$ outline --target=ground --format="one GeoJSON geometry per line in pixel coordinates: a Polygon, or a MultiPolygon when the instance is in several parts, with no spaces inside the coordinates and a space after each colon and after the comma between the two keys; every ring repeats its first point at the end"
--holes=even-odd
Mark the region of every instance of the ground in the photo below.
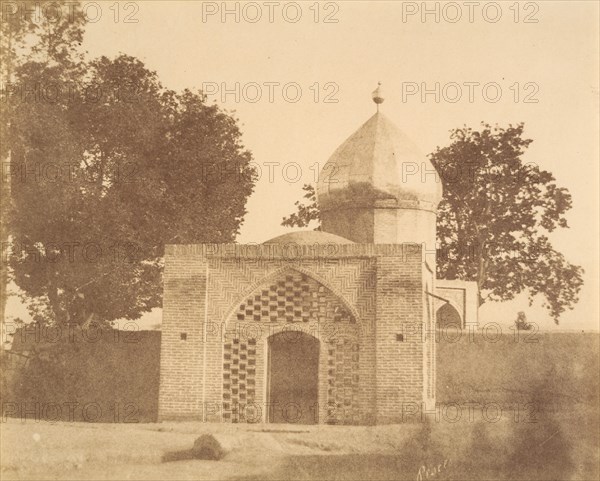
{"type": "Polygon", "coordinates": [[[2,479],[142,479],[343,480],[486,480],[490,479],[549,480],[599,480],[598,370],[599,334],[540,334],[534,344],[508,334],[495,341],[479,338],[442,343],[438,346],[438,409],[432,413],[421,412],[418,406],[405,406],[403,423],[383,426],[317,426],[273,424],[214,424],[198,422],[132,423],[94,423],[34,421],[5,418],[0,425],[2,479]],[[191,448],[198,436],[212,433],[228,452],[220,461],[183,460],[166,462],[191,448]]]}
{"type": "Polygon", "coordinates": [[[455,415],[441,413],[437,423],[434,414],[427,415],[432,421],[372,427],[179,423],[142,424],[26,423],[9,419],[2,426],[2,479],[192,479],[196,480],[265,479],[416,480],[420,470],[443,466],[433,479],[598,479],[598,436],[585,425],[586,414],[576,410],[560,422],[541,419],[531,423],[527,413],[521,423],[515,423],[514,412],[507,412],[496,422],[485,421],[481,411],[474,409],[471,422],[466,412],[458,422],[449,422],[455,415]],[[213,434],[229,453],[220,461],[191,460],[163,462],[163,458],[190,449],[195,439],[205,433],[213,434]]]}

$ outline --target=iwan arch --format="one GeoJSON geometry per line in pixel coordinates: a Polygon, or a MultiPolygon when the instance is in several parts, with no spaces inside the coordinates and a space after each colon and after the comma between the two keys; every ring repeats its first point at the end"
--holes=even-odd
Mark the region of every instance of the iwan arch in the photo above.
{"type": "MultiPolygon", "coordinates": [[[[159,412],[159,419],[194,419],[219,422],[269,422],[353,424],[393,423],[401,420],[403,403],[423,403],[430,408],[435,404],[435,311],[459,320],[461,327],[476,322],[476,294],[471,283],[435,280],[435,255],[425,255],[435,243],[435,211],[442,194],[441,183],[432,178],[423,184],[420,178],[402,181],[402,162],[427,162],[426,157],[379,111],[337,149],[324,167],[317,187],[322,214],[322,231],[295,232],[272,239],[259,246],[229,245],[167,245],[165,262],[159,412]],[[334,165],[338,182],[328,182],[325,173],[331,172],[334,165]]],[[[373,99],[379,104],[383,100],[377,90],[373,99]]]]}

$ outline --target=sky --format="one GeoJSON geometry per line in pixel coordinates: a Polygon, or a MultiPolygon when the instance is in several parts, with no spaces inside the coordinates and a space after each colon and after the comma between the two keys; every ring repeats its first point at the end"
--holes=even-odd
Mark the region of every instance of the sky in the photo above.
{"type": "MultiPolygon", "coordinates": [[[[336,148],[376,111],[370,95],[380,81],[386,98],[381,110],[427,154],[450,143],[449,130],[465,125],[477,128],[482,121],[503,126],[525,122],[525,136],[534,140],[523,159],[553,173],[559,185],[568,188],[573,198],[573,209],[566,215],[571,228],[549,235],[554,245],[572,263],[583,266],[585,283],[577,307],[561,317],[560,329],[598,329],[599,189],[598,3],[565,1],[533,2],[482,2],[471,8],[467,2],[427,2],[425,12],[421,2],[228,2],[224,9],[222,2],[168,1],[110,2],[87,6],[87,14],[95,22],[88,24],[84,44],[90,58],[102,55],[112,57],[121,52],[140,58],[169,89],[204,89],[209,99],[238,116],[245,146],[251,150],[262,174],[247,205],[248,212],[237,242],[261,242],[288,231],[280,221],[295,210],[294,202],[302,197],[301,185],[315,182],[315,175],[336,148]]],[[[480,310],[480,321],[512,325],[520,309],[542,329],[557,329],[538,301],[530,308],[524,295],[513,301],[500,304],[487,303],[480,310]]],[[[161,314],[158,310],[140,320],[142,327],[159,323],[161,314]]]]}

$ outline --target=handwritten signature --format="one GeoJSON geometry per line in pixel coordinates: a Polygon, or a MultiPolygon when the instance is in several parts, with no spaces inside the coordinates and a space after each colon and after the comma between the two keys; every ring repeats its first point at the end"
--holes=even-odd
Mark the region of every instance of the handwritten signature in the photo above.
{"type": "Polygon", "coordinates": [[[435,478],[445,471],[446,471],[450,460],[445,458],[443,462],[432,467],[428,467],[427,465],[422,465],[419,469],[417,474],[416,481],[422,481],[435,478]]]}

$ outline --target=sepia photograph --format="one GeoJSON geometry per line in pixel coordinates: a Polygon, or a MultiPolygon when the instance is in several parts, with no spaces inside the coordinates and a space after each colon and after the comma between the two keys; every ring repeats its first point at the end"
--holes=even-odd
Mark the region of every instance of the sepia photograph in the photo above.
{"type": "Polygon", "coordinates": [[[0,228],[2,256],[0,264],[0,480],[411,481],[595,481],[600,479],[600,7],[598,0],[401,1],[0,0],[0,228]]]}

